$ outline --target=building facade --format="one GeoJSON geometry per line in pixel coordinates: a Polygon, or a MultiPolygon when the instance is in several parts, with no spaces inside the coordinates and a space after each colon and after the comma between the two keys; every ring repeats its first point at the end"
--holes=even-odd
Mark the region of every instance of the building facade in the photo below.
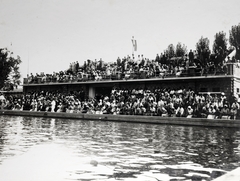
{"type": "Polygon", "coordinates": [[[202,94],[209,92],[213,94],[218,94],[223,92],[227,95],[233,95],[240,94],[240,66],[236,63],[229,63],[228,66],[228,74],[214,75],[202,75],[189,74],[184,76],[178,77],[174,76],[158,77],[135,79],[136,78],[125,79],[120,76],[113,78],[109,77],[103,80],[95,81],[97,80],[89,80],[79,81],[75,80],[66,82],[53,82],[51,81],[42,83],[41,81],[32,83],[28,83],[26,79],[24,79],[23,90],[24,94],[35,91],[57,91],[65,93],[71,93],[77,91],[82,93],[84,97],[93,98],[99,94],[106,95],[110,94],[113,87],[117,87],[121,89],[152,89],[156,88],[161,89],[166,88],[173,89],[186,88],[190,88],[197,93],[202,94]]]}

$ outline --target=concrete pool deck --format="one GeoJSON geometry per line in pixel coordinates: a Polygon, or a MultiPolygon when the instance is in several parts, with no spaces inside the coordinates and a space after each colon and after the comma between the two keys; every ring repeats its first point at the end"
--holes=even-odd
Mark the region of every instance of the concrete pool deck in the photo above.
{"type": "Polygon", "coordinates": [[[224,119],[217,119],[197,118],[175,117],[167,117],[155,116],[123,115],[101,114],[94,114],[72,113],[67,113],[63,112],[59,113],[55,112],[46,112],[24,111],[2,110],[0,110],[0,115],[22,116],[38,117],[51,118],[75,119],[82,120],[86,120],[107,121],[123,122],[142,123],[159,124],[163,124],[193,126],[219,127],[221,127],[240,128],[240,120],[224,119]]]}
{"type": "Polygon", "coordinates": [[[240,167],[239,167],[235,169],[215,179],[212,181],[240,181],[240,167]]]}

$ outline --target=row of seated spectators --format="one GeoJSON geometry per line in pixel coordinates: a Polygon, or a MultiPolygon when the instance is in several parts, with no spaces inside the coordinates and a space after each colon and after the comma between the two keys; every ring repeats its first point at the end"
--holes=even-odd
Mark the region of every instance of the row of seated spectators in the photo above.
{"type": "Polygon", "coordinates": [[[189,76],[215,74],[228,74],[228,70],[226,62],[221,59],[217,55],[213,56],[214,55],[208,56],[206,61],[201,60],[202,58],[199,59],[197,54],[190,51],[188,55],[183,56],[185,57],[178,57],[168,58],[166,54],[157,55],[155,60],[151,60],[140,55],[139,54],[137,58],[128,56],[121,59],[120,60],[119,56],[116,62],[109,63],[105,63],[100,59],[98,62],[97,60],[93,61],[89,60],[83,63],[85,64],[80,67],[78,62],[71,63],[68,69],[64,71],[56,72],[51,73],[53,74],[46,74],[42,73],[34,75],[32,73],[25,79],[24,83],[34,83],[57,82],[73,82],[90,81],[88,80],[94,81],[112,79],[112,80],[133,79],[143,79],[148,78],[159,77],[163,78],[169,76],[173,76],[177,77],[182,76],[189,76]],[[191,57],[191,53],[193,54],[191,57]]]}
{"type": "Polygon", "coordinates": [[[171,117],[186,117],[190,118],[194,117],[201,118],[212,118],[239,119],[240,101],[240,97],[231,96],[227,97],[223,92],[219,95],[211,95],[210,93],[205,95],[196,93],[190,89],[162,89],[158,88],[146,89],[125,89],[113,88],[110,95],[98,95],[93,99],[86,99],[83,91],[66,94],[55,92],[41,92],[29,93],[23,96],[14,97],[13,95],[0,100],[1,109],[18,110],[40,111],[59,112],[76,113],[99,114],[130,115],[166,116],[171,117]]]}

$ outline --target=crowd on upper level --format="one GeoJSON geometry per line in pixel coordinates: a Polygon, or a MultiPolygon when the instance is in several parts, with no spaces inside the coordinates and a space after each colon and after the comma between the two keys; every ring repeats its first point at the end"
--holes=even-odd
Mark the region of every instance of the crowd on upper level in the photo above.
{"type": "Polygon", "coordinates": [[[96,81],[110,79],[114,80],[115,79],[119,80],[124,79],[139,79],[148,78],[159,77],[163,78],[169,76],[186,76],[215,74],[228,74],[227,62],[231,62],[239,64],[239,60],[237,60],[233,57],[225,61],[221,53],[215,54],[211,54],[208,50],[199,57],[196,51],[189,50],[191,51],[183,57],[174,57],[170,58],[165,52],[160,55],[157,54],[155,59],[151,60],[147,58],[142,55],[138,55],[137,57],[132,56],[128,56],[121,58],[119,56],[115,62],[104,63],[104,62],[101,58],[98,62],[96,59],[94,61],[90,60],[85,61],[83,65],[80,65],[78,61],[72,62],[67,70],[58,72],[53,72],[52,74],[48,74],[42,73],[34,75],[33,74],[27,75],[27,79],[23,83],[34,83],[57,82],[62,82],[85,81],[94,80],[96,81]]]}
{"type": "Polygon", "coordinates": [[[31,92],[24,95],[15,96],[11,95],[0,99],[0,109],[17,110],[39,111],[54,112],[78,113],[95,114],[131,115],[165,116],[170,117],[185,117],[189,118],[193,117],[200,118],[217,118],[234,119],[239,118],[240,110],[240,97],[236,96],[227,96],[223,93],[213,95],[209,93],[205,95],[196,93],[189,88],[187,89],[183,88],[173,89],[163,88],[165,89],[158,88],[144,89],[140,88],[132,89],[121,89],[117,87],[114,87],[109,95],[98,95],[93,99],[89,99],[84,95],[84,91],[77,91],[67,94],[57,92],[47,92],[43,91],[39,92],[31,92]]]}

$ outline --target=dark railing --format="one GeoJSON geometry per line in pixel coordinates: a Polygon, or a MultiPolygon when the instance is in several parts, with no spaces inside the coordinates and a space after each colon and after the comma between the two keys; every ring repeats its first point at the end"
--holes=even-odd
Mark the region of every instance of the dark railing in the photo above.
{"type": "Polygon", "coordinates": [[[55,76],[51,75],[41,76],[34,76],[31,78],[24,78],[24,84],[34,84],[55,83],[64,83],[77,82],[98,81],[118,80],[139,79],[161,78],[180,77],[190,77],[199,76],[216,75],[214,76],[223,75],[230,75],[239,74],[240,76],[240,66],[237,65],[239,64],[233,63],[228,63],[226,69],[204,69],[193,67],[189,67],[188,71],[185,69],[178,72],[166,71],[146,72],[148,71],[134,72],[128,73],[116,72],[113,74],[108,75],[104,74],[103,74],[99,76],[92,75],[94,74],[81,73],[77,75],[65,75],[55,76]]]}

